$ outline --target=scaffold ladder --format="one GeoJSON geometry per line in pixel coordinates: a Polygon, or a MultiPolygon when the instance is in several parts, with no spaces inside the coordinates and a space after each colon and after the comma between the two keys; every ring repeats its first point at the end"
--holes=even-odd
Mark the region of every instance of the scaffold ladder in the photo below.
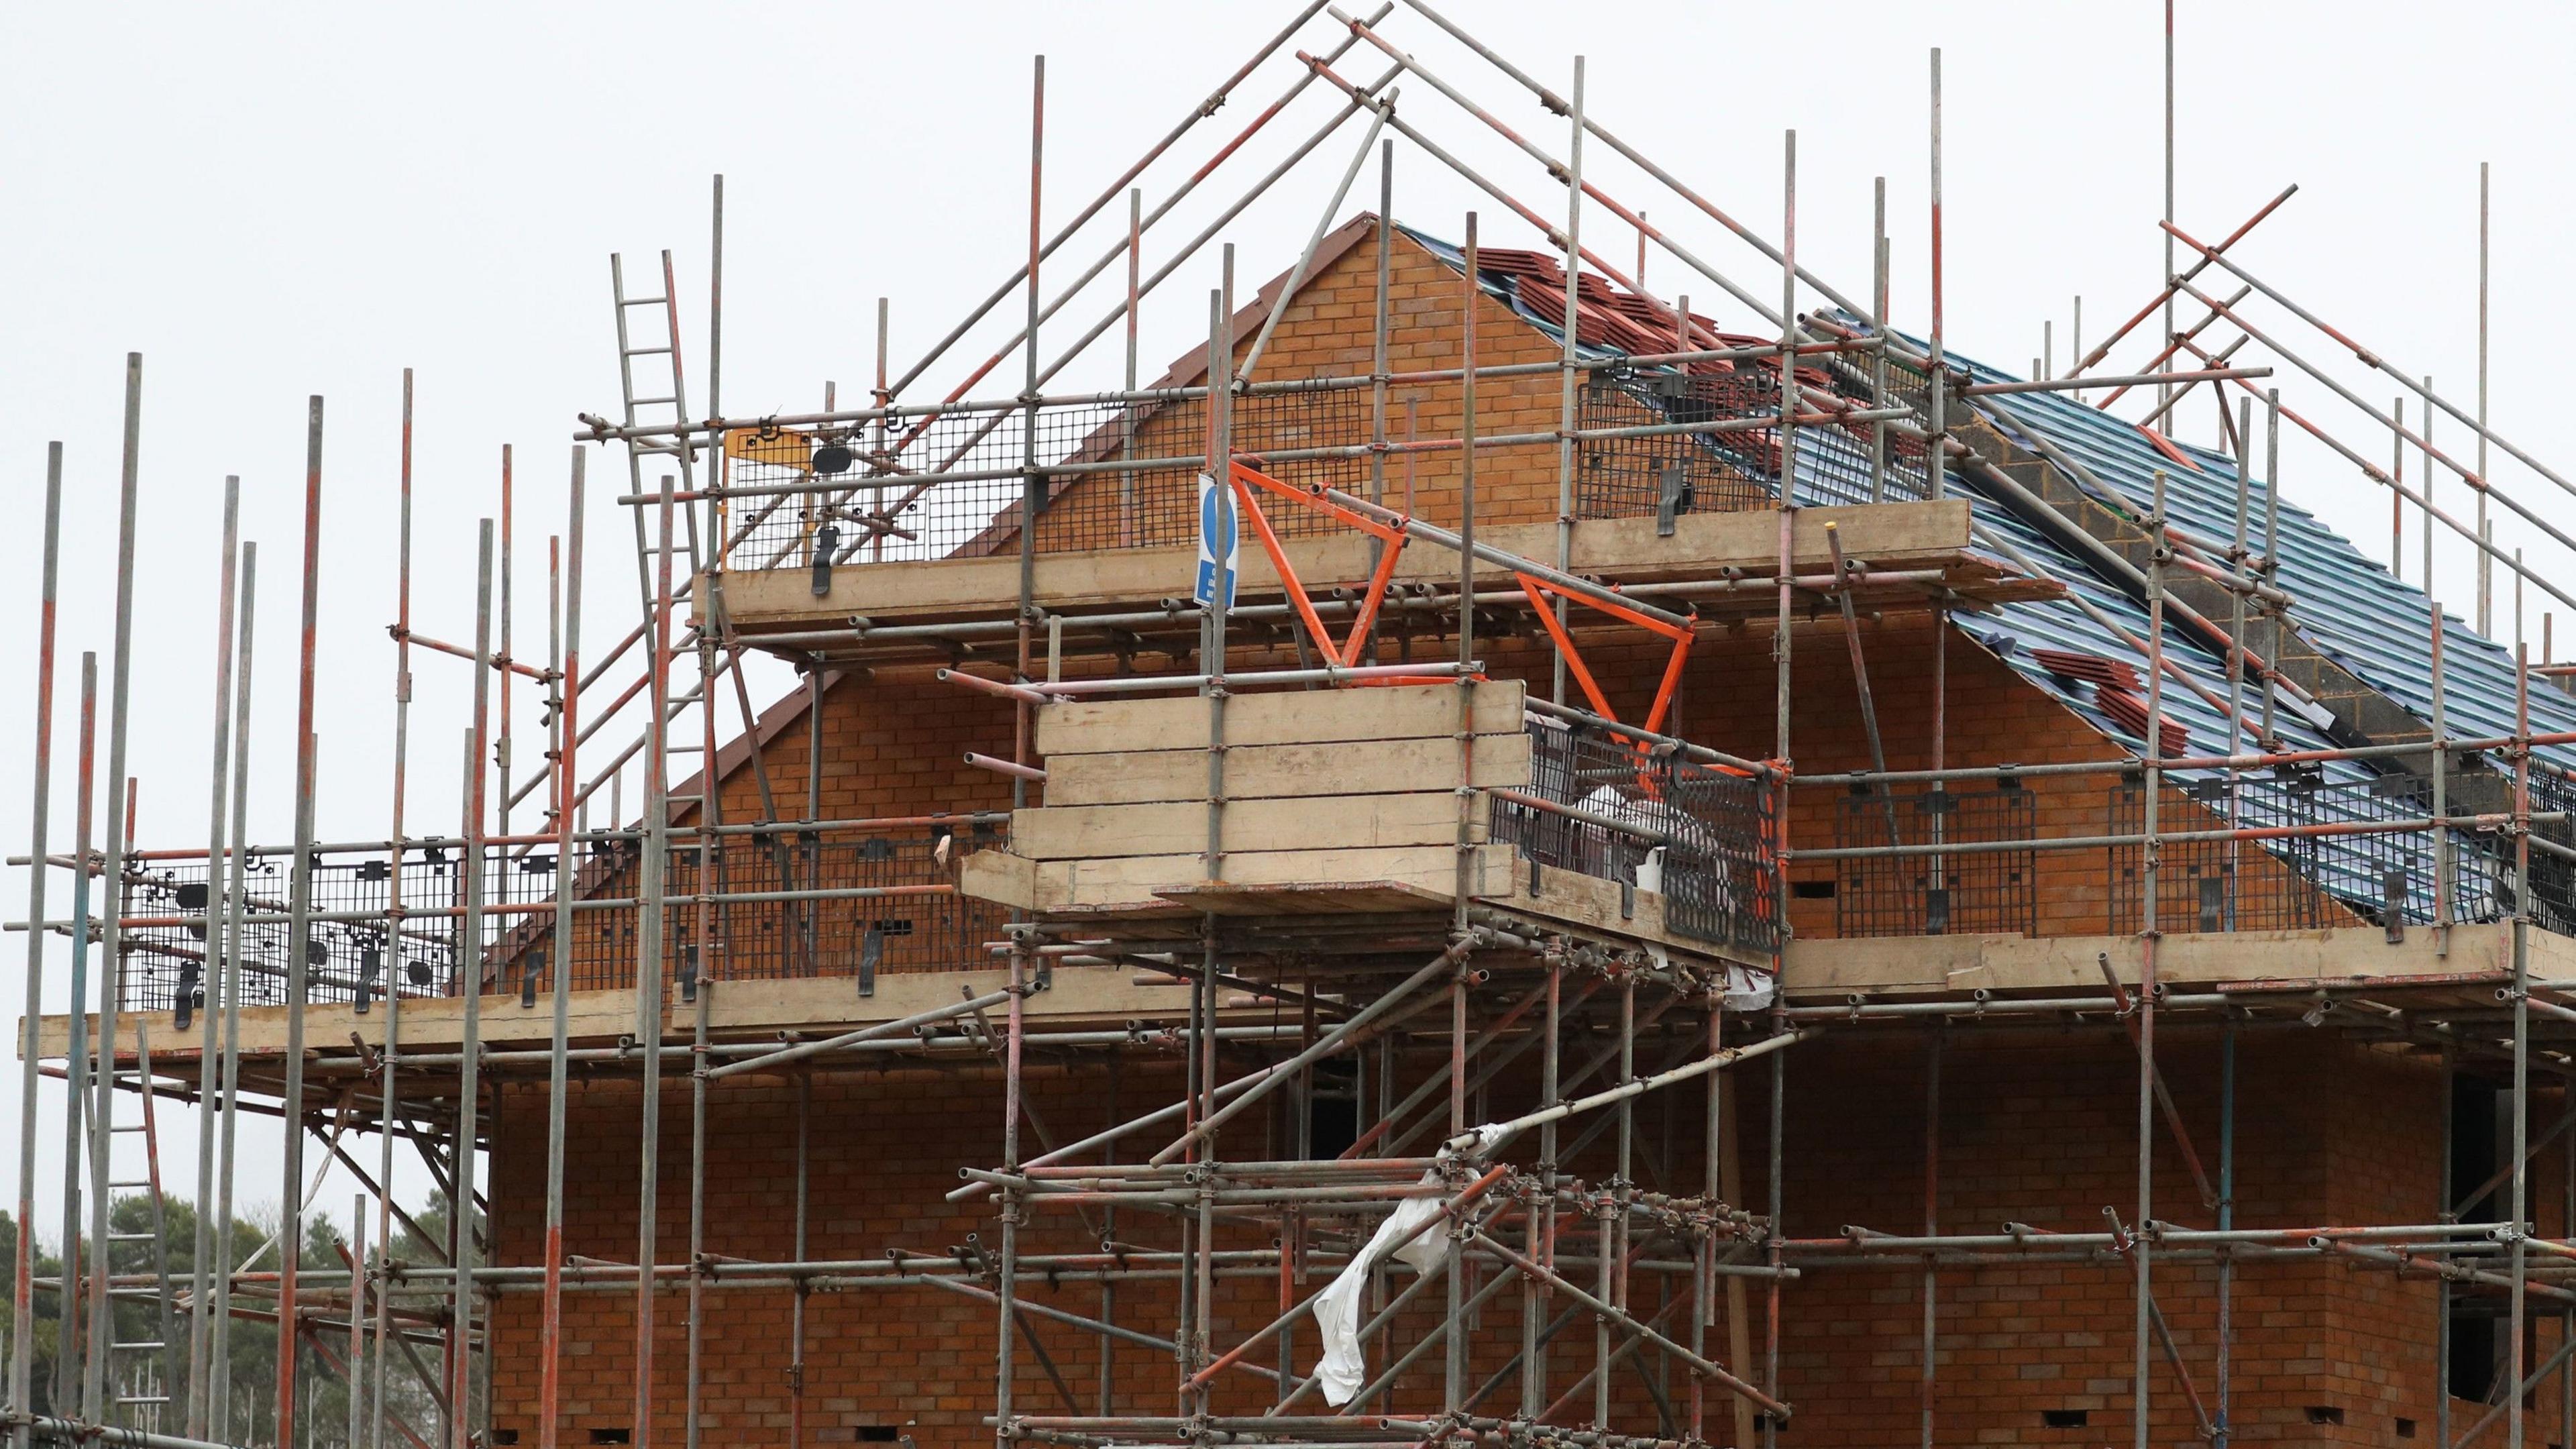
{"type": "MultiPolygon", "coordinates": [[[[678,489],[692,489],[695,448],[686,428],[689,423],[676,296],[676,278],[670,251],[662,251],[660,295],[628,296],[621,253],[610,256],[622,407],[632,496],[647,494],[646,459],[661,456],[676,460],[678,489]],[[651,376],[655,357],[666,362],[667,390],[659,395],[639,395],[638,370],[640,362],[651,376]],[[672,427],[667,437],[637,438],[632,429],[672,427]]],[[[656,608],[655,558],[664,547],[672,550],[675,576],[693,579],[702,569],[697,507],[679,506],[680,537],[655,540],[647,534],[646,508],[629,508],[634,528],[640,599],[649,637],[656,608]]],[[[686,641],[674,640],[674,657],[690,652],[686,641]]],[[[668,796],[668,804],[685,803],[693,797],[668,796]]],[[[656,477],[650,490],[658,490],[661,479],[656,477]]],[[[683,701],[671,700],[675,714],[683,701]]]]}
{"type": "Polygon", "coordinates": [[[156,1101],[146,1019],[135,1018],[136,1055],[131,1070],[117,1066],[111,1050],[102,1065],[111,1073],[111,1088],[132,1088],[141,1104],[135,1122],[109,1121],[110,1137],[133,1134],[141,1138],[144,1176],[108,1182],[111,1205],[118,1194],[140,1194],[149,1206],[149,1230],[119,1232],[112,1225],[99,1249],[99,1271],[114,1273],[119,1247],[130,1244],[146,1245],[146,1268],[155,1278],[152,1287],[110,1288],[110,1298],[145,1299],[156,1303],[158,1338],[128,1342],[116,1338],[114,1314],[110,1314],[105,1352],[117,1390],[113,1402],[127,1411],[132,1427],[157,1430],[162,1406],[170,1402],[171,1356],[177,1342],[175,1289],[167,1252],[167,1212],[158,1157],[156,1101]]]}
{"type": "MultiPolygon", "coordinates": [[[[677,460],[679,488],[691,488],[695,448],[684,428],[688,422],[672,254],[661,253],[662,286],[659,295],[628,296],[621,254],[611,254],[611,267],[620,383],[632,495],[647,493],[646,458],[660,456],[677,460]],[[668,388],[658,395],[639,395],[638,363],[651,372],[654,358],[662,360],[668,388]],[[673,427],[671,434],[640,439],[631,435],[634,428],[673,427]]],[[[682,549],[691,575],[701,566],[694,509],[682,509],[688,527],[682,549]]],[[[642,533],[642,509],[636,509],[639,560],[650,554],[642,533]]],[[[651,591],[648,566],[644,590],[649,611],[651,591]]]]}

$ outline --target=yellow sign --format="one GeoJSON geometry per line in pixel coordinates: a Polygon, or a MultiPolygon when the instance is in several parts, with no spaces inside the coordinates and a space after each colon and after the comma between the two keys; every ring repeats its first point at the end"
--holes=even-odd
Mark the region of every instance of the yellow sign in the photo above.
{"type": "Polygon", "coordinates": [[[725,433],[724,454],[731,459],[808,471],[815,441],[811,435],[788,429],[735,428],[725,433]]]}

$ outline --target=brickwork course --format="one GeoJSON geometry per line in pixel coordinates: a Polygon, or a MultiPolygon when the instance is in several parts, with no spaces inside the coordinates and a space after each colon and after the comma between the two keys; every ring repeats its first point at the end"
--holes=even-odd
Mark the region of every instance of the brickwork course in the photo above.
{"type": "MultiPolygon", "coordinates": [[[[1787,1071],[1782,1234],[1793,1239],[1924,1227],[1927,1132],[1938,1141],[1941,1186],[1931,1220],[1947,1232],[2099,1232],[2134,1200],[2136,1055],[2100,1018],[2073,1031],[1872,1030],[1800,1051],[1787,1071]],[[1929,1052],[1942,1042],[1939,1121],[1926,1121],[1929,1052]]],[[[807,1443],[902,1436],[920,1445],[973,1445],[989,1435],[996,1328],[989,1298],[921,1284],[808,1294],[801,1410],[785,1348],[792,1292],[717,1288],[706,1299],[700,1415],[710,1442],[784,1444],[797,1414],[807,1443]]],[[[2431,1220],[2442,1214],[2439,1059],[2317,1031],[2266,1025],[2235,1044],[2234,1223],[2260,1227],[2431,1220]]],[[[2387,1444],[2432,1432],[2434,1286],[2328,1260],[2244,1254],[2233,1266],[2230,1391],[2237,1442],[2387,1444]]],[[[2092,1445],[2127,1433],[2133,1292],[2126,1257],[2105,1252],[2084,1263],[2016,1263],[2005,1253],[1936,1276],[1939,1443],[2092,1445]]],[[[1002,1098],[994,1069],[969,1065],[814,1077],[809,1110],[810,1260],[992,1251],[989,1204],[944,1202],[961,1166],[989,1164],[1002,1098]]],[[[1008,704],[937,683],[926,668],[824,676],[817,751],[807,696],[782,701],[761,751],[774,798],[803,802],[816,758],[824,819],[1008,808],[1011,782],[960,762],[963,750],[1011,753],[1008,704]]],[[[1781,1443],[1919,1443],[1924,1274],[1896,1261],[1811,1268],[1781,1296],[1780,1383],[1799,1413],[1781,1443]]],[[[1889,769],[1929,768],[1934,656],[1946,650],[1947,761],[2030,765],[2122,759],[2126,752],[1955,625],[1918,610],[1860,621],[1889,769]]],[[[758,1262],[791,1258],[797,1088],[765,1075],[711,1091],[704,1174],[709,1253],[758,1262]]],[[[1265,379],[1364,374],[1372,368],[1375,232],[1364,217],[1289,303],[1260,367],[1265,379]]],[[[1771,754],[1773,639],[1762,621],[1702,628],[1673,707],[1672,731],[1751,758],[1771,754]]],[[[635,1240],[634,1087],[598,1081],[575,1088],[568,1253],[617,1261],[635,1240]]],[[[1050,1412],[1167,1412],[1172,1351],[1118,1342],[1104,1378],[1099,1337],[1031,1323],[1047,1362],[1021,1353],[1015,1397],[1050,1412]]],[[[1829,611],[1798,619],[1791,729],[1802,774],[1871,766],[1840,618],[1829,611]]],[[[566,1297],[566,1432],[617,1431],[632,1421],[633,1300],[623,1288],[566,1297]]],[[[1399,371],[1457,365],[1465,290],[1457,270],[1398,232],[1391,262],[1389,364],[1399,371]]],[[[542,1097],[517,1088],[502,1095],[492,1142],[496,1262],[534,1264],[544,1157],[542,1097]]],[[[1171,1060],[1031,1069],[1029,1099],[1061,1140],[1180,1087],[1171,1060]]],[[[1096,547],[1102,511],[1187,528],[1190,477],[1163,471],[1124,484],[1093,476],[1057,491],[1040,526],[1040,551],[1096,547]]],[[[2028,887],[2041,937],[2120,933],[2102,852],[2040,853],[2028,887]]],[[[1554,520],[1559,472],[1552,442],[1480,454],[1475,482],[1480,523],[1554,520]]],[[[2215,1264],[2161,1268],[2156,1299],[2197,1397],[2215,1386],[2215,1264]]],[[[496,1313],[493,1425],[534,1442],[536,1300],[511,1294],[496,1313]]],[[[2220,1143],[2218,1032],[2175,1027],[2159,1057],[2204,1164],[2220,1143]]],[[[1169,1331],[1175,1290],[1152,1282],[1029,1282],[1027,1302],[1169,1331]]],[[[1686,1192],[1700,1175],[1705,1121],[1677,1092],[1640,1114],[1648,1186],[1686,1192]]],[[[1627,718],[1643,713],[1667,657],[1660,640],[1598,627],[1585,633],[1587,662],[1627,718]]],[[[1461,501],[1455,452],[1390,461],[1381,497],[1414,517],[1454,526],[1461,501]]],[[[2034,776],[2027,781],[2040,834],[2103,834],[2113,781],[2100,776],[2034,776]]],[[[1479,431],[1544,434],[1558,425],[1557,376],[1487,380],[1478,398],[1479,431]]],[[[1553,363],[1559,348],[1493,297],[1478,294],[1480,363],[1553,363]]],[[[680,1419],[687,1345],[676,1282],[663,1292],[655,1352],[657,1416],[680,1419]]],[[[2214,1226],[2174,1137],[2154,1132],[2160,1218],[2182,1227],[2214,1226]]],[[[1456,384],[1394,388],[1391,432],[1446,438],[1461,426],[1456,384]]],[[[1801,940],[1838,935],[1836,866],[1796,866],[1789,920],[1801,940]]],[[[1618,1417],[1651,1421],[1682,1377],[1644,1353],[1613,1377],[1618,1417]]],[[[1739,1171],[1751,1183],[1769,1149],[1770,1075],[1738,1076],[1739,1171]]],[[[1528,630],[1489,642],[1488,674],[1548,689],[1554,652],[1528,630]]],[[[1207,428],[1195,403],[1161,408],[1138,426],[1136,456],[1186,454],[1207,428]]],[[[1469,1362],[1480,1381],[1521,1343],[1519,1295],[1485,1308],[1469,1362]]],[[[1216,1319],[1239,1335],[1278,1311],[1278,1285],[1257,1274],[1223,1283],[1216,1319]]],[[[2193,1402],[2158,1348],[2156,1443],[2196,1437],[2193,1402]]],[[[1020,1251],[1092,1251],[1109,1227],[1042,1213],[1020,1251]]],[[[1842,792],[1804,789],[1792,798],[1791,838],[1833,839],[1842,792]]],[[[1436,1354],[1397,1382],[1388,1411],[1436,1412],[1442,1382],[1436,1354]]],[[[1244,1151],[1283,1156],[1293,1130],[1285,1103],[1247,1124],[1244,1151]]],[[[728,819],[762,814],[754,773],[735,760],[720,783],[728,819]]],[[[689,1153],[686,1089],[671,1086],[662,1117],[665,1164],[689,1153]]],[[[1212,1402],[1215,1412],[1258,1413],[1274,1386],[1237,1373],[1212,1402]]],[[[2537,1161],[2540,1220],[2564,1213],[2562,1147],[2537,1161]]],[[[666,1245],[689,1212],[687,1176],[664,1170],[660,1213],[666,1245]]],[[[2248,851],[2246,877],[2273,891],[2311,889],[2267,854],[2248,851]]],[[[1556,1392],[1589,1365],[1588,1317],[1558,1353],[1556,1392]]],[[[1295,665],[1292,650],[1257,640],[1235,646],[1234,668],[1295,665]]],[[[1538,1085],[1524,1070],[1484,1088],[1496,1105],[1534,1100],[1538,1085]]],[[[1384,640],[1387,653],[1441,657],[1445,636],[1384,640]]],[[[2168,791],[2168,819],[2220,825],[2202,805],[2168,791]]],[[[1284,411],[1257,425],[1271,446],[1302,440],[1284,411]]],[[[1661,1309],[1687,1287],[1683,1277],[1632,1290],[1661,1309]]],[[[1568,1170],[1608,1176],[1598,1142],[1568,1170]]],[[[1311,1367],[1312,1334],[1291,1334],[1296,1369],[1311,1367]]],[[[2555,1318],[2533,1330],[2536,1354],[2558,1342],[2555,1318]]],[[[1239,317],[1244,349],[1270,302],[1239,317]]],[[[1166,383],[1204,376],[1187,358],[1166,383]]],[[[2325,920],[2362,924],[2330,899],[2325,920]]],[[[1017,549],[1007,526],[982,547],[1017,549]]]]}

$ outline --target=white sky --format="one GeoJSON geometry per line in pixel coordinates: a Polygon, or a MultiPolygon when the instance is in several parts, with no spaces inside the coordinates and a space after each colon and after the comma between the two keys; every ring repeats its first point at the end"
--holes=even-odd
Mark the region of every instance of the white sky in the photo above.
{"type": "MultiPolygon", "coordinates": [[[[1008,274],[1026,247],[1028,56],[1049,55],[1047,218],[1051,228],[1109,182],[1293,13],[1286,5],[990,0],[976,6],[11,6],[0,25],[11,81],[0,93],[0,389],[0,586],[16,619],[34,618],[45,440],[68,446],[53,847],[68,848],[78,651],[110,649],[121,368],[128,349],[147,359],[131,740],[147,844],[204,843],[220,480],[244,478],[244,534],[263,546],[252,835],[287,839],[305,395],[326,394],[320,835],[383,836],[389,798],[396,426],[401,368],[417,368],[418,629],[470,640],[474,520],[494,510],[500,445],[518,445],[520,650],[543,649],[544,535],[557,529],[573,414],[616,408],[605,257],[620,250],[648,284],[661,247],[677,253],[694,410],[704,411],[709,175],[728,177],[724,402],[735,416],[816,407],[826,378],[852,400],[872,374],[874,299],[890,295],[899,371],[1008,274]]],[[[2159,4],[1849,2],[1840,6],[1640,4],[1610,12],[1504,0],[1451,0],[1457,19],[1553,87],[1587,51],[1591,115],[1768,236],[1780,225],[1782,129],[1799,131],[1801,258],[1852,296],[1866,296],[1871,177],[1888,177],[1898,325],[1926,326],[1926,50],[1945,48],[1949,338],[1958,351],[2021,372],[2080,293],[2090,340],[2145,302],[2159,278],[2159,4]]],[[[2291,181],[2302,188],[2236,255],[2402,368],[2474,398],[2477,163],[2494,162],[2492,416],[2503,433],[2562,463],[2543,320],[2567,315],[2571,8],[2182,0],[2178,92],[2181,225],[2214,240],[2291,181]]],[[[1289,265],[1360,135],[1351,123],[1233,227],[1245,290],[1289,265]]],[[[413,832],[452,830],[467,666],[425,656],[413,721],[413,832]]],[[[35,631],[27,621],[0,637],[0,842],[26,849],[35,631]]],[[[1777,295],[1777,271],[1595,144],[1588,174],[1762,296],[1777,295]]],[[[1418,81],[1399,113],[1554,220],[1563,190],[1418,81]]],[[[1474,205],[1489,245],[1535,244],[1501,207],[1400,143],[1396,216],[1447,237],[1474,205]]],[[[1407,11],[1386,32],[1555,155],[1567,126],[1407,11]]],[[[2388,496],[2318,447],[2289,447],[2285,488],[2384,557],[2388,496]]],[[[1147,243],[1152,266],[1334,109],[1317,86],[1147,243]]],[[[626,522],[595,484],[590,639],[604,647],[632,625],[626,522]]],[[[1145,311],[1147,376],[1203,333],[1213,252],[1178,273],[1145,311]]],[[[1275,60],[1146,178],[1149,204],[1292,80],[1294,63],[1275,60]]],[[[2284,396],[2380,460],[2388,440],[2283,366],[2284,396]]],[[[1648,277],[1735,326],[1749,320],[1711,285],[1658,256],[1648,277]]],[[[39,1224],[52,1234],[59,1086],[43,1086],[39,1224]]],[[[276,1199],[276,1137],[251,1128],[241,1200],[276,1199]]],[[[193,1191],[193,1121],[164,1113],[173,1190],[193,1191]]],[[[988,326],[913,391],[933,397],[1002,339],[988,326]]],[[[0,940],[0,1016],[18,1014],[25,937],[0,940]]],[[[2567,499],[2499,458],[2498,484],[2566,519],[2567,499]]],[[[1593,207],[1585,239],[1624,267],[1633,234],[1593,207]]],[[[1090,259],[1124,230],[1124,203],[1060,257],[1090,259]]],[[[1064,384],[1115,385],[1116,355],[1104,348],[1064,384]]],[[[1059,337],[1114,305],[1106,288],[1067,310],[1059,337]]],[[[0,1142],[17,1136],[15,1064],[0,1087],[0,1142]]],[[[23,916],[24,872],[8,871],[0,914],[23,916]]],[[[2376,402],[2396,388],[2346,363],[2340,372],[2376,402]]],[[[1385,68],[1363,47],[1338,67],[1360,81],[1385,68]]],[[[2211,408],[2197,398],[2180,432],[2208,441],[2211,408]]],[[[47,1010],[63,1010],[61,943],[48,970],[47,1010]]],[[[2466,546],[2443,549],[2441,575],[2465,577],[2466,546]]],[[[1320,52],[1335,36],[1320,17],[1298,42],[1320,52]]],[[[1016,389],[1016,360],[978,394],[1016,389]]],[[[1345,211],[1374,203],[1372,170],[1345,211]]],[[[349,1183],[319,1197],[345,1214],[349,1183]]]]}

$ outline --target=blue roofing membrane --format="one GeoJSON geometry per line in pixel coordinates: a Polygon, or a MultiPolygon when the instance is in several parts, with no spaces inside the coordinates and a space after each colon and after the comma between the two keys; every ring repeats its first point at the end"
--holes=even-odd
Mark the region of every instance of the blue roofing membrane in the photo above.
{"type": "MultiPolygon", "coordinates": [[[[2274,582],[2293,599],[2287,618],[2318,651],[2427,722],[2433,693],[2428,597],[2285,496],[2278,505],[2274,582]]],[[[2033,659],[2033,649],[2067,650],[2127,661],[2147,677],[2144,654],[2102,621],[2144,643],[2150,623],[2146,608],[2085,561],[1970,484],[1952,485],[1970,501],[1975,525],[2068,589],[2068,598],[2004,603],[1958,616],[1960,627],[1996,657],[2130,751],[2143,754],[2146,742],[2102,712],[2089,684],[2052,675],[2033,659]]],[[[2145,515],[2162,471],[2169,519],[2203,538],[2228,541],[2236,531],[2238,480],[2232,457],[2176,443],[2193,466],[2178,465],[2134,426],[2060,391],[1988,399],[1986,410],[2010,436],[2038,432],[2123,497],[2102,500],[2134,517],[2145,515]]],[[[2444,695],[2447,728],[2453,738],[2501,737],[2516,731],[2515,672],[2512,652],[2450,615],[2445,620],[2444,695]]],[[[1800,429],[1794,494],[1803,506],[1868,501],[1866,445],[1843,429],[1800,429]]],[[[2226,715],[2168,677],[2159,700],[2164,719],[2187,730],[2191,755],[2255,748],[2251,729],[2232,739],[2226,715]]],[[[2225,653],[2169,624],[2162,643],[2167,662],[2222,701],[2229,696],[2225,653]]],[[[2536,680],[2528,706],[2535,732],[2576,731],[2576,696],[2536,680]]],[[[2332,749],[2333,743],[2285,696],[2274,711],[2275,728],[2290,750],[2332,749]]],[[[1562,339],[1562,317],[1546,315],[1521,300],[1516,281],[1487,274],[1481,287],[1549,337],[1562,339]]],[[[2408,835],[2390,842],[2397,856],[2427,856],[2409,870],[2414,893],[2429,897],[2429,841],[2408,835]]],[[[2257,477],[2247,485],[2248,540],[2263,550],[2268,483],[2257,477]]],[[[2376,906],[2382,887],[2378,880],[2336,879],[2331,868],[2321,882],[2337,893],[2376,906]]],[[[2336,760],[2323,768],[2328,781],[2357,784],[2375,773],[2363,764],[2336,760]]],[[[2018,379],[1949,352],[1946,360],[1984,383],[2018,379]]],[[[1464,269],[1461,249],[1410,230],[1406,233],[1449,264],[1464,269]]],[[[2250,680],[2244,690],[2246,720],[2260,722],[2262,690],[2250,680]]],[[[2576,750],[2546,745],[2535,753],[2562,766],[2576,766],[2576,750]]],[[[1579,355],[1597,359],[1621,355],[1613,348],[1579,344],[1579,355]]],[[[2217,777],[2221,771],[2174,771],[2180,780],[2217,777]]]]}
{"type": "MultiPolygon", "coordinates": [[[[2293,598],[2289,619],[2318,650],[2424,720],[2431,718],[2430,599],[2285,495],[2279,500],[2274,581],[2293,598]]],[[[2235,534],[2237,477],[2233,459],[2208,449],[2176,443],[2196,467],[2177,466],[2137,428],[2063,392],[2016,394],[1989,406],[2009,435],[2035,430],[2124,497],[2103,501],[2138,516],[2146,513],[2159,471],[2165,474],[2168,517],[2203,538],[2226,540],[2235,534]]],[[[2029,659],[2032,648],[2073,649],[2144,665],[2142,655],[2068,599],[2002,604],[1966,619],[1968,631],[2011,665],[2126,745],[2143,751],[2143,739],[2118,727],[2091,705],[2091,689],[2049,674],[2029,659]]],[[[2515,729],[2515,671],[2511,649],[2480,636],[2460,616],[2446,615],[2445,720],[2453,737],[2509,736],[2515,729]]],[[[2146,609],[2081,559],[1975,488],[1962,485],[1977,525],[2007,541],[2026,558],[2140,641],[2149,630],[2146,609]]],[[[1801,429],[1796,495],[1803,506],[1866,502],[1867,457],[1857,441],[1838,429],[1801,429]]],[[[2188,729],[2193,753],[2221,753],[2229,743],[2228,721],[2191,692],[2166,683],[2163,704],[2169,720],[2188,729]]],[[[2176,627],[2167,627],[2164,648],[2173,664],[2223,699],[2228,691],[2225,655],[2176,627]]],[[[2576,730],[2576,696],[2536,683],[2529,702],[2534,730],[2543,733],[2576,730]]],[[[1551,338],[1562,338],[1561,322],[1523,303],[1514,284],[1487,276],[1483,289],[1551,338]]],[[[2291,748],[2329,748],[2331,743],[2289,708],[2276,710],[2276,723],[2291,748]]],[[[2257,477],[2247,485],[2248,542],[2262,550],[2268,483],[2257,477]]],[[[2016,381],[2012,375],[1949,352],[1946,360],[1984,382],[2016,381]]],[[[1460,248],[1408,229],[1407,234],[1455,268],[1464,264],[1460,248]]],[[[2544,745],[2537,753],[2576,768],[2576,750],[2544,745]]],[[[1581,343],[1578,354],[1595,359],[1619,356],[1616,349],[1581,343]]]]}
{"type": "MultiPolygon", "coordinates": [[[[2315,648],[2368,684],[2429,722],[2433,694],[2428,598],[2284,495],[2279,504],[2274,581],[2293,598],[2287,616],[2315,648]]],[[[2012,395],[2005,403],[2012,416],[2069,454],[2142,514],[2153,497],[2155,474],[2165,474],[2167,515],[2175,524],[2212,540],[2234,537],[2237,479],[2234,460],[2209,450],[2176,444],[2198,467],[2176,467],[2135,427],[2061,392],[2012,395]]],[[[2516,730],[2515,671],[2511,649],[2480,636],[2461,618],[2446,615],[2444,671],[2446,726],[2454,737],[2506,736],[2516,730]]],[[[2553,686],[2538,683],[2529,697],[2533,728],[2541,733],[2576,729],[2576,699],[2553,686]]],[[[2166,649],[2184,648],[2185,667],[2224,690],[2225,660],[2215,652],[2169,629],[2166,649]]],[[[2091,578],[2091,569],[2062,549],[2047,545],[2046,552],[2024,550],[2062,579],[2091,578]]],[[[2267,481],[2255,478],[2247,483],[2249,542],[2263,548],[2267,481]]],[[[2576,754],[2560,746],[2538,751],[2561,764],[2576,763],[2576,754]]],[[[1966,363],[1982,382],[2010,380],[1995,370],[1966,363]]],[[[2194,722],[2195,745],[2224,743],[2223,721],[2212,721],[2220,736],[2205,740],[2194,722]]],[[[1980,498],[1977,515],[1982,524],[2004,511],[1980,498]]],[[[2015,610],[2072,610],[2064,604],[2014,605],[2015,610]]],[[[2144,612],[2122,596],[2129,614],[2144,612]]]]}

